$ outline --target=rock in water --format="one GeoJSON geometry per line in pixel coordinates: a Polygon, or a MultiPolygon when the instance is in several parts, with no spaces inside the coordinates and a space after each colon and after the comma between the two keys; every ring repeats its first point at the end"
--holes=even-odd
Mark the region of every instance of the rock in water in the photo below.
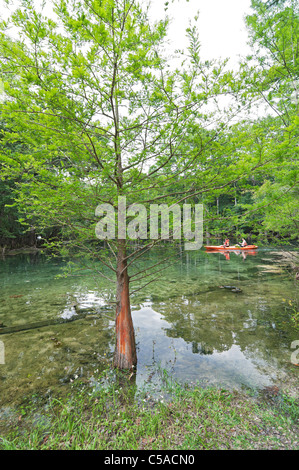
{"type": "Polygon", "coordinates": [[[220,288],[229,290],[236,293],[241,293],[242,291],[243,290],[235,286],[219,286],[220,288]]]}

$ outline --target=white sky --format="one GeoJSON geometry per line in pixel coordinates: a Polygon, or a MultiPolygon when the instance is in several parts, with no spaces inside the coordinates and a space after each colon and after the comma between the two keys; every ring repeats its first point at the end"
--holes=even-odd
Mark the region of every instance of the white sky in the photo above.
{"type": "MultiPolygon", "coordinates": [[[[173,44],[173,50],[186,47],[186,40],[185,31],[189,24],[189,18],[194,23],[194,17],[199,11],[199,18],[197,23],[199,31],[201,46],[201,55],[202,59],[225,58],[230,58],[232,63],[237,63],[239,55],[245,56],[249,51],[247,44],[247,34],[243,17],[250,12],[250,0],[173,0],[169,0],[168,11],[165,13],[165,0],[144,0],[145,2],[150,1],[152,5],[151,10],[151,15],[155,20],[163,18],[167,14],[172,20],[169,30],[169,36],[173,44]]],[[[36,0],[37,4],[41,5],[42,0],[36,0]]],[[[7,15],[3,11],[0,17],[7,15]]],[[[0,5],[4,3],[0,0],[0,5]]]]}
{"type": "MultiPolygon", "coordinates": [[[[199,12],[198,27],[201,45],[201,55],[203,59],[222,58],[230,58],[233,63],[237,63],[239,55],[244,56],[249,52],[249,48],[247,44],[247,32],[245,27],[244,16],[250,12],[250,0],[188,0],[177,0],[173,3],[169,0],[169,5],[167,13],[173,19],[170,29],[170,38],[174,44],[174,48],[182,48],[186,46],[185,31],[189,24],[189,19],[193,20],[194,16],[199,12]]],[[[155,20],[165,16],[164,6],[165,0],[152,0],[151,14],[155,20]]]]}

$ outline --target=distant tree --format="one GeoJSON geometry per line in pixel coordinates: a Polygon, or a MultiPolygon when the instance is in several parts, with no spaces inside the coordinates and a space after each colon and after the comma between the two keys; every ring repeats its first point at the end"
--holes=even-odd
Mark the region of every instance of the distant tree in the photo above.
{"type": "MultiPolygon", "coordinates": [[[[1,222],[0,227],[0,246],[2,246],[3,254],[8,249],[18,247],[27,244],[35,244],[35,235],[32,230],[27,232],[19,219],[21,219],[22,215],[20,211],[15,205],[14,192],[20,182],[22,177],[19,170],[15,174],[11,167],[11,173],[4,175],[1,170],[5,167],[4,159],[0,159],[0,218],[1,222]]],[[[5,143],[4,135],[7,129],[2,121],[0,124],[0,154],[5,155],[12,162],[15,156],[21,153],[25,153],[26,150],[22,142],[16,141],[10,144],[5,143]]]]}
{"type": "Polygon", "coordinates": [[[253,191],[255,204],[249,208],[259,215],[260,231],[271,231],[280,237],[287,239],[293,239],[298,237],[298,183],[299,115],[299,3],[292,0],[280,1],[271,4],[258,0],[252,0],[253,14],[247,16],[246,21],[248,28],[253,52],[243,67],[244,79],[247,84],[247,93],[263,106],[267,117],[259,119],[260,131],[260,154],[276,156],[263,174],[264,184],[253,191]]]}

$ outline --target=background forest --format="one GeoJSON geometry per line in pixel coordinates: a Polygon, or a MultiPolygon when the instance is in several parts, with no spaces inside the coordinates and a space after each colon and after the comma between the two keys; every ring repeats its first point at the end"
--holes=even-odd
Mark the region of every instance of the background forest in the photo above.
{"type": "MultiPolygon", "coordinates": [[[[188,197],[188,203],[204,203],[204,232],[214,237],[229,235],[238,242],[243,235],[252,242],[275,243],[283,244],[296,241],[298,236],[298,177],[299,23],[297,2],[290,0],[271,2],[252,0],[252,14],[246,17],[252,53],[242,61],[237,72],[228,70],[225,62],[201,61],[198,34],[194,25],[186,31],[190,45],[182,59],[182,68],[173,72],[172,76],[161,75],[155,86],[164,86],[165,96],[161,100],[156,87],[148,98],[164,114],[169,106],[169,116],[181,107],[181,117],[173,124],[156,118],[155,126],[164,126],[165,148],[170,145],[176,148],[168,161],[159,159],[142,169],[143,179],[135,179],[133,163],[129,177],[134,183],[139,202],[145,202],[143,180],[151,190],[151,201],[156,200],[162,186],[165,190],[163,202],[171,203],[188,197]],[[176,108],[165,102],[167,94],[180,99],[173,85],[178,80],[184,92],[184,103],[175,104],[176,108]],[[178,143],[177,135],[183,130],[185,139],[178,143]],[[151,174],[155,174],[155,185],[151,185],[151,174]],[[200,81],[201,88],[193,86],[195,80],[200,81]],[[190,119],[192,112],[196,119],[190,119]]],[[[74,50],[69,69],[72,73],[73,96],[67,95],[67,86],[57,74],[44,76],[47,61],[45,39],[51,33],[57,61],[62,67],[70,50],[72,38],[82,45],[85,37],[77,37],[80,20],[83,32],[86,19],[83,13],[83,6],[93,2],[77,2],[77,20],[72,19],[65,2],[58,2],[58,8],[68,27],[68,40],[57,33],[54,37],[54,22],[43,23],[30,2],[23,1],[23,7],[12,16],[13,24],[24,30],[15,43],[7,34],[8,22],[2,22],[1,50],[2,96],[0,182],[0,245],[3,251],[14,248],[37,245],[37,235],[50,243],[54,240],[67,240],[74,234],[73,223],[85,225],[86,219],[80,207],[66,219],[65,215],[53,214],[53,207],[61,208],[72,193],[80,194],[81,167],[69,158],[65,141],[53,143],[50,131],[54,118],[36,123],[31,113],[29,126],[25,115],[15,104],[16,95],[23,94],[21,107],[38,107],[29,96],[30,87],[37,86],[38,74],[43,81],[48,80],[47,86],[37,99],[54,103],[59,114],[67,113],[69,126],[59,123],[70,143],[78,128],[85,139],[85,151],[91,153],[91,128],[89,135],[82,127],[82,114],[92,120],[93,90],[85,101],[92,78],[88,62],[92,63],[91,54],[84,56],[82,51],[74,50]],[[17,61],[26,60],[25,37],[34,45],[31,58],[21,74],[17,61]],[[47,199],[52,198],[49,212],[38,206],[35,196],[41,197],[41,192],[47,199]],[[30,132],[30,125],[48,128],[42,137],[30,132]],[[69,184],[67,189],[56,169],[68,171],[69,184]],[[40,61],[34,72],[30,61],[40,61]],[[46,148],[49,158],[40,157],[46,148]],[[19,57],[12,68],[12,57],[19,57]],[[61,184],[62,194],[54,189],[61,184]],[[51,184],[55,194],[50,193],[51,184]]],[[[159,46],[150,43],[149,37],[132,60],[131,68],[138,59],[147,68],[154,67],[157,73],[162,70],[162,58],[159,64],[150,63],[144,52],[146,48],[159,46]]],[[[142,113],[147,113],[134,91],[135,122],[127,127],[127,142],[137,137],[133,135],[133,125],[140,125],[142,113]]],[[[110,194],[111,167],[107,164],[100,178],[100,185],[110,194]]],[[[104,132],[92,135],[103,150],[109,139],[109,125],[104,132]]],[[[168,21],[161,22],[156,32],[156,43],[162,40],[168,21]]],[[[148,91],[150,79],[143,70],[143,84],[148,91]]],[[[93,169],[85,167],[85,177],[93,179],[93,169]]],[[[124,93],[133,94],[133,81],[124,93]]],[[[161,150],[163,143],[160,135],[160,147],[155,147],[154,154],[161,150]]],[[[128,144],[125,152],[134,152],[133,146],[128,144]]],[[[104,101],[106,91],[101,87],[100,92],[104,101]]],[[[102,62],[103,73],[108,65],[102,62]]],[[[136,23],[136,29],[146,26],[136,23]]],[[[171,3],[167,9],[171,17],[171,3]]]]}

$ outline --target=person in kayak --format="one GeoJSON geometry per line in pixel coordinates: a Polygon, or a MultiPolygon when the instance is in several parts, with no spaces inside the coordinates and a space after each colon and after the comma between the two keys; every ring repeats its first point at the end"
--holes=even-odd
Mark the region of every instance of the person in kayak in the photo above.
{"type": "Polygon", "coordinates": [[[248,245],[245,239],[243,237],[242,239],[241,246],[244,247],[248,245]]]}
{"type": "Polygon", "coordinates": [[[229,239],[228,238],[226,239],[225,240],[223,244],[224,247],[229,247],[229,239]]]}

